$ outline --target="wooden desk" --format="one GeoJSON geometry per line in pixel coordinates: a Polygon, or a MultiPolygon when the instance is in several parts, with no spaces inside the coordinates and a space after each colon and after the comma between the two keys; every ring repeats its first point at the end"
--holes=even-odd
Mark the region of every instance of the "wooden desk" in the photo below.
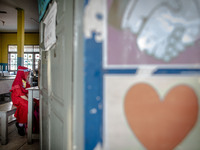
{"type": "Polygon", "coordinates": [[[39,134],[32,134],[32,127],[33,111],[33,98],[35,98],[39,99],[39,90],[38,86],[36,87],[27,88],[28,92],[28,133],[27,131],[28,137],[28,144],[31,144],[32,143],[32,139],[39,139],[39,134]]]}

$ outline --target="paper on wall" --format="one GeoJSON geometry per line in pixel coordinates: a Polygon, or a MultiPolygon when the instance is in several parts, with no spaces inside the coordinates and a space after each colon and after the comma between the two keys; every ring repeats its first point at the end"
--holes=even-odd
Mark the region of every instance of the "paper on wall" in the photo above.
{"type": "Polygon", "coordinates": [[[45,49],[46,51],[50,49],[52,46],[52,45],[56,43],[56,20],[57,8],[57,4],[58,3],[54,2],[44,21],[45,26],[44,33],[44,43],[45,49]]]}

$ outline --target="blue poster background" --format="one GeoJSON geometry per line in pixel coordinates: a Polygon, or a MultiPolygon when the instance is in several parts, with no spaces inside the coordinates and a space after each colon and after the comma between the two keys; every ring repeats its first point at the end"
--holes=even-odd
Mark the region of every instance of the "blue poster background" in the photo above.
{"type": "Polygon", "coordinates": [[[39,17],[39,21],[41,21],[42,17],[43,17],[48,5],[49,4],[51,0],[38,0],[38,5],[39,17]]]}

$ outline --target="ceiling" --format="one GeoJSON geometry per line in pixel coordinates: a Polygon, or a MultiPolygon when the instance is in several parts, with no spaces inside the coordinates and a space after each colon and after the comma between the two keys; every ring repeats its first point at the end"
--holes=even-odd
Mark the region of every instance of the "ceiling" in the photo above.
{"type": "Polygon", "coordinates": [[[15,8],[20,8],[24,10],[25,24],[25,32],[39,32],[39,22],[38,7],[37,0],[0,0],[0,32],[17,32],[17,9],[15,8]]]}

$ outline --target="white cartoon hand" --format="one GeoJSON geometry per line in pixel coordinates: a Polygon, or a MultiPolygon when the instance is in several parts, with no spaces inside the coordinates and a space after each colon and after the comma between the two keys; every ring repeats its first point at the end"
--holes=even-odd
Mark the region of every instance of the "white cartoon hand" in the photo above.
{"type": "MultiPolygon", "coordinates": [[[[140,51],[143,51],[150,55],[154,56],[157,59],[164,60],[162,61],[169,62],[173,58],[177,56],[180,52],[185,50],[186,47],[192,45],[197,39],[200,32],[200,22],[198,9],[197,4],[193,1],[189,1],[185,0],[179,1],[174,0],[174,3],[178,1],[176,9],[170,6],[171,2],[169,3],[166,2],[158,5],[152,5],[151,15],[147,16],[145,21],[138,17],[134,17],[134,14],[131,14],[128,21],[127,20],[122,23],[122,27],[129,28],[133,33],[138,35],[137,38],[137,44],[140,51]]],[[[135,9],[137,10],[137,4],[135,9]]],[[[136,11],[131,11],[134,12],[136,11]]]]}

